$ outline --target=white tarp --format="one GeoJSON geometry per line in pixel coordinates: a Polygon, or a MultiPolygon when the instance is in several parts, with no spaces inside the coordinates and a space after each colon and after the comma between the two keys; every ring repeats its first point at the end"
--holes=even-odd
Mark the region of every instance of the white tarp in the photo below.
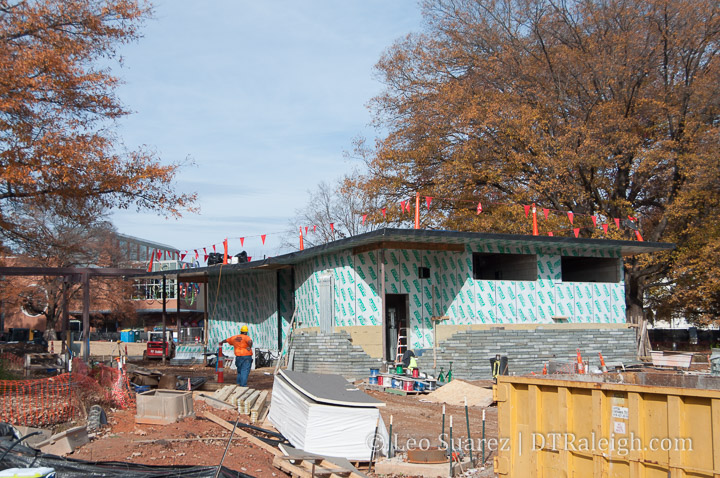
{"type": "Polygon", "coordinates": [[[315,454],[332,457],[343,457],[349,460],[369,461],[371,456],[373,437],[377,425],[376,451],[375,456],[387,454],[388,434],[377,407],[342,406],[320,403],[308,397],[278,374],[274,382],[271,404],[268,419],[290,442],[294,447],[315,454]]]}

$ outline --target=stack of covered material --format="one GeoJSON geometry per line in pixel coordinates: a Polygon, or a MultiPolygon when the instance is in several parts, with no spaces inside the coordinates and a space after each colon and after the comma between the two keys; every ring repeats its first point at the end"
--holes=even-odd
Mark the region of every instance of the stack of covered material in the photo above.
{"type": "MultiPolygon", "coordinates": [[[[376,449],[380,452],[387,447],[389,437],[378,408],[386,404],[366,394],[339,375],[315,374],[281,370],[275,378],[272,394],[272,399],[268,419],[290,442],[293,446],[307,452],[332,457],[343,457],[349,460],[370,461],[372,453],[373,437],[377,429],[376,449]]],[[[381,454],[376,452],[375,457],[381,454]]]]}

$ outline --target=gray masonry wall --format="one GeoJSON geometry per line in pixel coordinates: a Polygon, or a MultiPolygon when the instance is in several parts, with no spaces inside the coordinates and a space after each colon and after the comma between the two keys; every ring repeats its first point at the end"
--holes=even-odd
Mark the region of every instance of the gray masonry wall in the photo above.
{"type": "MultiPolygon", "coordinates": [[[[532,330],[493,329],[489,330],[470,330],[457,333],[439,345],[437,366],[447,371],[452,360],[453,376],[457,378],[476,379],[488,379],[492,377],[490,361],[497,354],[508,356],[509,373],[518,375],[527,374],[531,372],[541,373],[545,362],[552,361],[576,362],[577,354],[576,349],[580,349],[583,359],[589,360],[591,369],[599,366],[599,352],[603,355],[606,364],[621,362],[625,363],[636,362],[635,343],[635,333],[633,329],[545,329],[540,328],[532,330]]],[[[418,361],[421,369],[432,369],[432,350],[428,350],[418,361]]]]}
{"type": "MultiPolygon", "coordinates": [[[[497,354],[506,355],[509,360],[509,373],[519,375],[532,372],[541,373],[544,362],[553,361],[575,362],[577,356],[576,349],[580,348],[583,358],[590,361],[591,369],[599,366],[598,352],[602,353],[607,364],[622,362],[628,364],[635,361],[635,333],[633,329],[546,329],[518,330],[497,328],[488,330],[471,330],[458,332],[438,345],[437,371],[433,370],[433,349],[424,349],[418,361],[421,370],[435,375],[442,368],[446,373],[452,360],[453,377],[474,380],[491,378],[490,359],[497,354]]],[[[352,345],[349,333],[339,332],[334,334],[298,333],[293,337],[294,361],[294,370],[317,373],[335,373],[348,377],[360,379],[369,376],[369,368],[382,368],[380,360],[369,357],[360,346],[352,345]]]]}
{"type": "Polygon", "coordinates": [[[370,368],[381,368],[382,362],[367,355],[360,346],[352,344],[350,335],[346,332],[328,333],[324,334],[309,332],[300,332],[296,331],[293,336],[292,348],[294,352],[294,370],[302,372],[339,374],[349,378],[361,379],[369,376],[370,368]]]}

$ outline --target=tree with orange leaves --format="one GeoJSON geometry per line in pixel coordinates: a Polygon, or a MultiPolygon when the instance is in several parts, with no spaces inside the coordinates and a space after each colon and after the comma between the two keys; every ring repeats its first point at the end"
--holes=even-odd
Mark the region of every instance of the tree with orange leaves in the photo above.
{"type": "Polygon", "coordinates": [[[122,145],[112,132],[113,121],[127,113],[114,93],[119,80],[99,63],[115,57],[118,45],[138,39],[140,26],[151,13],[150,7],[141,0],[13,0],[0,2],[0,234],[10,238],[27,233],[19,220],[28,210],[39,209],[70,218],[81,218],[93,212],[92,208],[135,207],[175,216],[193,205],[194,194],[179,194],[174,191],[174,178],[181,164],[165,164],[147,150],[123,151],[122,145]]]}
{"type": "MultiPolygon", "coordinates": [[[[638,217],[644,240],[677,242],[677,251],[626,260],[626,299],[629,320],[637,322],[643,318],[643,298],[651,288],[659,301],[693,317],[713,317],[720,303],[720,265],[712,259],[720,248],[720,180],[720,6],[716,0],[428,0],[424,2],[425,32],[397,41],[377,63],[377,72],[388,88],[372,102],[378,124],[388,129],[367,163],[370,170],[357,184],[365,194],[394,203],[415,193],[454,200],[436,200],[426,222],[443,228],[500,232],[531,232],[520,205],[536,203],[538,207],[584,215],[583,234],[587,237],[605,237],[601,228],[592,228],[588,218],[593,214],[612,224],[612,218],[638,217]],[[479,199],[486,202],[485,213],[477,215],[475,205],[479,199]]],[[[566,217],[551,218],[550,229],[563,227],[573,234],[566,217]]],[[[609,237],[621,237],[613,226],[609,237]]]]}

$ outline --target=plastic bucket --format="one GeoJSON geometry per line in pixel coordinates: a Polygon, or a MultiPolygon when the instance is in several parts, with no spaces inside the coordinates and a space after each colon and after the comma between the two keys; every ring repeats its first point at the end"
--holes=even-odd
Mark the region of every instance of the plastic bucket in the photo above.
{"type": "Polygon", "coordinates": [[[370,368],[370,377],[377,377],[379,373],[379,369],[377,368],[370,368]]]}
{"type": "Polygon", "coordinates": [[[378,375],[377,378],[377,384],[380,385],[384,385],[384,377],[382,375],[378,375]]]}
{"type": "Polygon", "coordinates": [[[369,377],[369,384],[374,385],[378,385],[378,376],[372,377],[373,376],[369,377]]]}
{"type": "Polygon", "coordinates": [[[403,381],[403,390],[406,391],[413,391],[414,389],[414,381],[406,380],[407,381],[403,381]]]}
{"type": "Polygon", "coordinates": [[[412,377],[415,378],[419,378],[419,369],[416,368],[412,370],[412,377]]]}
{"type": "Polygon", "coordinates": [[[400,389],[401,387],[401,381],[397,379],[393,378],[392,381],[392,388],[400,389]]]}
{"type": "Polygon", "coordinates": [[[396,373],[398,374],[402,374],[403,372],[403,366],[401,365],[397,365],[396,368],[396,373]]]}

